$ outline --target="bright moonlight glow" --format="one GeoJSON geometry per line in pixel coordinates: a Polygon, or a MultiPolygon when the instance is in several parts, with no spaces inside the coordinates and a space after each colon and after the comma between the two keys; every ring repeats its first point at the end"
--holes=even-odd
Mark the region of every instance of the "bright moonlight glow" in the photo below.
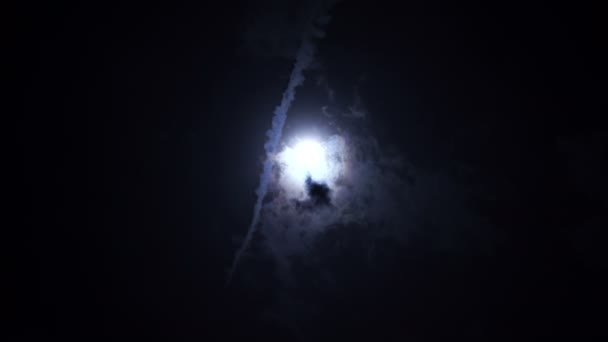
{"type": "Polygon", "coordinates": [[[287,168],[286,170],[288,174],[296,180],[304,182],[309,175],[314,181],[324,181],[327,175],[327,163],[325,149],[319,142],[307,139],[298,142],[293,149],[289,148],[285,150],[285,160],[287,168]]]}
{"type": "Polygon", "coordinates": [[[305,194],[305,183],[307,176],[317,182],[325,183],[331,187],[337,179],[342,171],[343,167],[341,157],[344,150],[343,141],[341,137],[334,136],[325,141],[320,141],[309,138],[296,140],[292,146],[286,146],[284,150],[277,155],[276,159],[281,167],[281,174],[280,182],[283,188],[287,190],[289,197],[296,198],[302,198],[305,194]]]}

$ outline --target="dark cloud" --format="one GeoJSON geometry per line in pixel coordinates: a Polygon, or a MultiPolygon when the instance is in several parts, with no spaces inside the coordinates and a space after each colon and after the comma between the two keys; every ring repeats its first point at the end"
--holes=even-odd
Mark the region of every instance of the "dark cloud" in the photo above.
{"type": "Polygon", "coordinates": [[[309,175],[305,182],[306,186],[306,190],[310,200],[314,206],[327,206],[331,204],[331,200],[330,196],[331,190],[326,183],[319,182],[313,181],[309,175]]]}

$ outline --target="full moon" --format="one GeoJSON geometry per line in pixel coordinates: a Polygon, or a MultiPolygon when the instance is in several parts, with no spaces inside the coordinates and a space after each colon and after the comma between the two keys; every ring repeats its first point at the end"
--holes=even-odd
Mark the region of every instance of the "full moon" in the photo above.
{"type": "Polygon", "coordinates": [[[286,158],[287,170],[290,176],[300,181],[304,181],[306,177],[310,176],[314,181],[325,181],[327,174],[327,167],[326,152],[323,146],[318,142],[314,140],[302,140],[297,143],[293,149],[287,149],[285,157],[286,158]]]}
{"type": "Polygon", "coordinates": [[[305,195],[305,182],[309,176],[313,181],[326,184],[331,187],[341,174],[343,170],[344,151],[345,151],[343,139],[338,136],[333,136],[324,141],[311,138],[295,139],[292,145],[288,145],[276,156],[275,160],[279,165],[281,170],[280,183],[287,192],[289,197],[302,199],[305,195]]]}

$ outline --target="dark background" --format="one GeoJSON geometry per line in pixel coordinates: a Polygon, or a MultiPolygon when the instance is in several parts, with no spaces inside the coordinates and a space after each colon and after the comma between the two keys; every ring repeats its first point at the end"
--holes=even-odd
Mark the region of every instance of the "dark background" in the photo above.
{"type": "MultiPolygon", "coordinates": [[[[238,338],[293,339],[290,328],[258,318],[273,289],[224,288],[225,274],[236,249],[231,236],[245,231],[251,214],[265,131],[288,78],[292,60],[274,56],[261,57],[243,48],[242,35],[253,4],[131,4],[127,3],[29,3],[17,10],[14,32],[19,111],[10,148],[18,151],[16,192],[11,201],[20,205],[13,226],[20,243],[6,241],[11,267],[8,280],[12,335],[25,339],[37,337],[86,339],[157,338],[163,340],[229,340],[238,338]]],[[[567,335],[578,337],[605,335],[605,290],[600,277],[605,270],[606,216],[606,150],[604,21],[600,9],[577,3],[563,6],[508,3],[484,8],[459,4],[343,1],[334,8],[326,39],[320,42],[319,55],[341,106],[349,106],[351,87],[364,72],[368,78],[360,90],[372,118],[369,129],[418,165],[440,169],[456,159],[471,162],[494,200],[481,203],[478,211],[509,239],[490,258],[445,258],[426,254],[422,243],[417,251],[397,252],[387,259],[382,290],[348,290],[324,301],[315,336],[384,339],[388,336],[433,340],[442,336],[463,336],[494,340],[567,335]]]]}

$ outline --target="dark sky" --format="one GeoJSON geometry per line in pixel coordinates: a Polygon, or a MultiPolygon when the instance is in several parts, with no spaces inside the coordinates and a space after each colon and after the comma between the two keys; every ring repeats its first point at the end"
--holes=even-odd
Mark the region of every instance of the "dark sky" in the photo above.
{"type": "Polygon", "coordinates": [[[262,2],[133,4],[117,3],[29,3],[18,9],[11,33],[15,33],[17,123],[6,129],[17,133],[8,146],[16,146],[18,182],[13,202],[25,209],[16,211],[17,244],[9,242],[9,306],[15,340],[38,338],[70,340],[118,339],[207,340],[328,340],[362,338],[378,340],[440,340],[446,337],[486,340],[507,340],[569,335],[579,338],[604,334],[606,297],[600,275],[606,270],[606,136],[604,19],[599,8],[576,3],[562,6],[512,3],[479,7],[446,2],[342,1],[331,10],[332,20],[318,46],[317,63],[299,91],[289,132],[322,120],[311,114],[326,105],[334,113],[346,113],[355,100],[354,88],[368,113],[362,122],[337,121],[345,130],[375,138],[384,153],[402,157],[417,171],[401,178],[413,189],[423,182],[448,182],[449,195],[466,192],[471,203],[466,214],[479,220],[467,228],[499,243],[475,242],[449,223],[460,209],[453,201],[431,199],[413,233],[407,248],[390,238],[374,240],[376,256],[370,266],[361,266],[370,243],[364,226],[337,227],[324,233],[312,255],[323,262],[293,259],[292,270],[298,286],[289,288],[277,280],[273,263],[264,250],[256,250],[242,266],[248,276],[225,288],[226,272],[251,218],[266,132],[288,78],[307,6],[300,2],[266,1],[262,2]],[[330,271],[334,287],[312,281],[330,271]],[[323,98],[328,84],[334,93],[334,101],[323,98]],[[447,238],[448,250],[440,248],[447,238]]]}

